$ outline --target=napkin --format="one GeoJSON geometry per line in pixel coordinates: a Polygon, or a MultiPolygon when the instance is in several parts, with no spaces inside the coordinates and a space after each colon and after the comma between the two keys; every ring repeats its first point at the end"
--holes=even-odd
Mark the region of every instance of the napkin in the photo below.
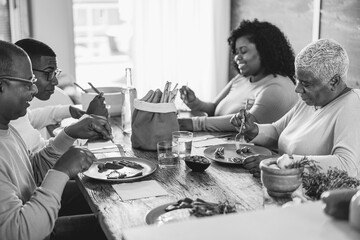
{"type": "Polygon", "coordinates": [[[229,141],[225,138],[210,138],[212,139],[207,139],[205,140],[192,142],[192,145],[197,148],[203,147],[207,147],[209,146],[222,144],[229,143],[229,141]]]}
{"type": "Polygon", "coordinates": [[[166,191],[157,181],[153,180],[148,180],[150,181],[145,181],[129,183],[114,184],[112,185],[115,190],[121,198],[124,201],[128,200],[144,198],[156,196],[169,195],[166,191]]]}
{"type": "Polygon", "coordinates": [[[109,140],[110,141],[104,141],[88,142],[88,149],[94,153],[114,152],[118,152],[118,148],[117,147],[113,142],[109,140]]]}

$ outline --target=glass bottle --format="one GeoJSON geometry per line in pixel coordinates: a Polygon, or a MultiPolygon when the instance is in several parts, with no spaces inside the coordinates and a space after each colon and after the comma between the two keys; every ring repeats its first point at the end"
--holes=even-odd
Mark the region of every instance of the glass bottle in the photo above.
{"type": "Polygon", "coordinates": [[[124,99],[122,111],[122,130],[127,133],[131,133],[131,127],[132,115],[134,108],[134,99],[137,98],[137,93],[136,88],[133,87],[132,82],[131,68],[126,68],[125,70],[126,82],[126,86],[124,89],[124,99]]]}

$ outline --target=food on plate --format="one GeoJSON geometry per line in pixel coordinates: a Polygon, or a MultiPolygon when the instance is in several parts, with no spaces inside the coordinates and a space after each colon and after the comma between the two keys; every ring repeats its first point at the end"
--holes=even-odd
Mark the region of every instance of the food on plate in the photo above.
{"type": "Polygon", "coordinates": [[[115,170],[111,171],[109,174],[105,175],[107,176],[107,179],[121,179],[126,177],[126,174],[125,173],[121,173],[115,170]]]}
{"type": "Polygon", "coordinates": [[[109,169],[120,169],[124,167],[127,167],[140,170],[144,168],[142,165],[135,162],[130,161],[122,159],[118,159],[120,160],[115,160],[111,162],[107,162],[101,163],[98,164],[99,172],[101,171],[105,171],[109,169]]]}
{"type": "Polygon", "coordinates": [[[108,162],[100,163],[98,164],[98,168],[99,172],[103,172],[108,170],[111,169],[117,170],[115,169],[120,169],[124,168],[124,165],[118,163],[120,162],[117,161],[111,161],[113,162],[108,162]]]}
{"type": "Polygon", "coordinates": [[[130,178],[140,176],[142,176],[142,171],[136,172],[122,171],[114,170],[105,176],[107,176],[107,179],[119,179],[130,178]]]}
{"type": "Polygon", "coordinates": [[[240,163],[242,164],[245,158],[237,157],[231,157],[227,159],[229,162],[240,163]]]}
{"type": "Polygon", "coordinates": [[[237,155],[238,154],[247,153],[254,153],[252,149],[250,147],[244,146],[246,147],[242,147],[236,150],[237,155]]]}
{"type": "Polygon", "coordinates": [[[168,212],[174,210],[188,208],[190,211],[190,216],[201,217],[211,216],[215,215],[232,213],[236,212],[236,207],[235,205],[231,205],[228,201],[216,203],[210,203],[198,198],[195,200],[193,200],[189,198],[185,198],[180,200],[176,203],[168,206],[168,207],[164,210],[168,212]]]}
{"type": "Polygon", "coordinates": [[[160,226],[167,223],[173,222],[177,222],[185,220],[187,220],[191,217],[190,214],[189,209],[183,208],[185,209],[179,209],[175,211],[169,211],[162,214],[156,219],[154,223],[159,226],[160,226]]]}
{"type": "Polygon", "coordinates": [[[223,147],[218,147],[220,148],[216,148],[214,154],[215,158],[224,158],[224,152],[225,148],[223,147]]]}
{"type": "Polygon", "coordinates": [[[121,159],[119,160],[118,160],[103,162],[98,163],[97,168],[98,166],[98,172],[106,174],[106,178],[109,179],[120,179],[133,177],[137,176],[141,176],[143,174],[141,170],[144,168],[142,165],[135,162],[130,161],[122,159],[121,159]]]}

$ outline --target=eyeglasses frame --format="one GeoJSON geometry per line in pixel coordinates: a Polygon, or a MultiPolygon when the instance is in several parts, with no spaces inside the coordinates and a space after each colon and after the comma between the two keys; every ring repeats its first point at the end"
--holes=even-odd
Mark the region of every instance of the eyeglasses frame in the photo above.
{"type": "Polygon", "coordinates": [[[8,76],[4,75],[6,76],[0,76],[0,80],[3,79],[7,79],[9,80],[22,82],[29,83],[33,85],[34,84],[37,82],[37,79],[34,74],[30,80],[28,79],[21,78],[17,77],[8,76]]]}
{"type": "Polygon", "coordinates": [[[62,70],[58,68],[53,71],[46,71],[38,69],[34,69],[34,68],[31,70],[40,72],[45,73],[47,74],[47,81],[49,82],[53,80],[55,78],[59,77],[60,73],[61,75],[62,70]],[[51,74],[54,73],[54,75],[50,80],[50,74],[51,74]]]}

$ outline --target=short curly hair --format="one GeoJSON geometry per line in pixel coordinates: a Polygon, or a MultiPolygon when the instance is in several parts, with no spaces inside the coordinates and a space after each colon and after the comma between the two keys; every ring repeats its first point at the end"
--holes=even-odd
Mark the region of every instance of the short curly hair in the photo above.
{"type": "Polygon", "coordinates": [[[264,68],[266,74],[277,74],[287,76],[295,83],[294,77],[295,71],[294,63],[295,57],[293,49],[287,38],[279,28],[268,22],[255,19],[252,21],[248,20],[244,20],[234,29],[232,31],[228,40],[230,46],[233,54],[236,54],[236,41],[241,37],[247,37],[250,42],[254,43],[258,52],[259,52],[261,64],[264,68]]]}
{"type": "Polygon", "coordinates": [[[295,66],[296,70],[303,69],[312,72],[316,78],[323,81],[327,81],[331,79],[334,75],[338,75],[342,80],[346,82],[347,73],[349,68],[349,59],[348,55],[346,51],[340,44],[335,41],[331,39],[320,39],[311,43],[301,50],[299,54],[296,57],[295,62],[295,66]]]}

